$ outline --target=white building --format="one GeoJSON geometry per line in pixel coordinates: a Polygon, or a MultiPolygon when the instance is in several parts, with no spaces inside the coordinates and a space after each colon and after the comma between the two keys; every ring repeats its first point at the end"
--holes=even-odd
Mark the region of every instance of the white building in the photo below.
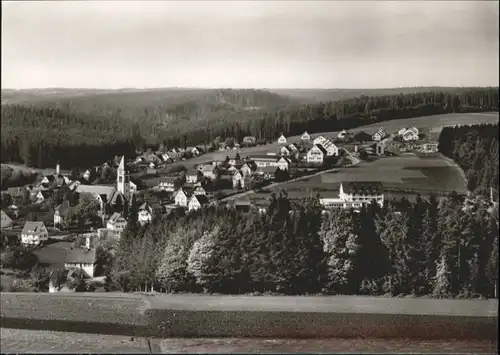
{"type": "Polygon", "coordinates": [[[138,223],[142,225],[144,225],[152,221],[153,215],[153,211],[151,207],[145,202],[139,207],[138,214],[138,223]]]}
{"type": "MultiPolygon", "coordinates": [[[[198,171],[190,171],[186,173],[186,183],[189,183],[194,184],[198,182],[198,171]]],[[[213,171],[213,168],[212,169],[213,171]]]]}
{"type": "Polygon", "coordinates": [[[389,135],[387,131],[386,132],[383,128],[379,128],[372,136],[372,139],[375,141],[379,141],[383,139],[389,135]]]}
{"type": "Polygon", "coordinates": [[[247,175],[243,175],[240,171],[236,171],[233,175],[232,178],[233,188],[235,189],[239,187],[244,188],[248,187],[250,182],[250,177],[247,175]]]}
{"type": "MultiPolygon", "coordinates": [[[[175,180],[178,178],[174,177],[168,177],[164,179],[166,180],[161,181],[158,186],[158,190],[163,191],[173,192],[175,189],[175,180]]],[[[187,175],[186,178],[187,180],[187,175]]]]}
{"type": "Polygon", "coordinates": [[[308,142],[310,140],[310,136],[306,130],[301,136],[301,140],[305,142],[308,142]]]}
{"type": "Polygon", "coordinates": [[[240,171],[244,176],[248,176],[252,175],[252,169],[250,167],[246,162],[245,165],[244,163],[240,169],[240,171]]]}
{"type": "Polygon", "coordinates": [[[205,189],[201,186],[197,186],[194,191],[194,195],[205,195],[207,194],[205,189]]]}
{"type": "Polygon", "coordinates": [[[48,232],[43,222],[39,222],[27,221],[25,224],[21,233],[21,243],[25,245],[39,245],[40,243],[48,240],[48,232]]]}
{"type": "Polygon", "coordinates": [[[325,139],[320,145],[323,147],[326,152],[326,155],[329,156],[338,156],[339,154],[339,150],[337,146],[331,141],[329,139],[325,139]]]}
{"type": "Polygon", "coordinates": [[[313,140],[313,144],[315,145],[319,144],[321,145],[328,139],[323,136],[319,136],[313,140]]]}
{"type": "Polygon", "coordinates": [[[90,278],[94,277],[96,262],[96,249],[82,249],[74,249],[68,252],[66,256],[65,265],[65,269],[74,269],[74,268],[83,270],[90,278]]]}
{"type": "Polygon", "coordinates": [[[287,142],[287,138],[282,134],[278,139],[278,144],[286,144],[287,142]]]}
{"type": "Polygon", "coordinates": [[[419,130],[415,127],[410,127],[401,135],[404,141],[411,141],[418,140],[419,138],[419,130]]]}
{"type": "Polygon", "coordinates": [[[125,218],[120,214],[116,211],[110,218],[107,222],[106,226],[107,228],[116,232],[120,232],[120,233],[126,228],[127,222],[125,218]]]}
{"type": "Polygon", "coordinates": [[[337,198],[320,198],[320,202],[324,208],[328,209],[343,208],[341,209],[353,208],[357,209],[369,204],[374,200],[381,207],[383,206],[384,196],[382,183],[378,182],[361,182],[353,181],[351,182],[342,182],[340,186],[339,197],[337,198]]]}
{"type": "Polygon", "coordinates": [[[280,152],[281,155],[286,156],[290,155],[290,151],[286,146],[282,146],[284,147],[281,147],[280,152]]]}
{"type": "Polygon", "coordinates": [[[277,165],[276,166],[282,170],[289,170],[289,166],[290,162],[287,158],[283,157],[282,157],[277,161],[277,165]]]}
{"type": "Polygon", "coordinates": [[[193,211],[197,210],[206,205],[209,203],[208,198],[204,195],[193,195],[189,202],[188,207],[188,211],[193,211]]]}
{"type": "Polygon", "coordinates": [[[318,144],[315,144],[307,153],[306,159],[308,163],[318,164],[322,164],[324,161],[324,157],[326,156],[326,152],[322,146],[318,144]]]}
{"type": "Polygon", "coordinates": [[[188,200],[187,195],[183,189],[179,189],[175,195],[174,199],[175,201],[175,205],[185,207],[189,206],[188,205],[188,200]]]}

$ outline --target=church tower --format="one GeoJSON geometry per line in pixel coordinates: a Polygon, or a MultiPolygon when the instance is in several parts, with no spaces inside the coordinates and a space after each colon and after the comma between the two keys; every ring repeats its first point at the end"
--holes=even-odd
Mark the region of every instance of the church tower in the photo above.
{"type": "Polygon", "coordinates": [[[131,201],[130,200],[130,184],[129,175],[126,169],[124,156],[122,156],[120,163],[117,170],[117,191],[121,193],[124,197],[127,202],[131,201]]]}

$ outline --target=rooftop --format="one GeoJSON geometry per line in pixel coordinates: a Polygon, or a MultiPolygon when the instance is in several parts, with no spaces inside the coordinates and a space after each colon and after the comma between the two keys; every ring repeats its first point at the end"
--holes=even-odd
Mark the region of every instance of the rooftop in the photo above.
{"type": "Polygon", "coordinates": [[[96,251],[95,249],[89,249],[91,250],[76,248],[74,249],[69,251],[67,255],[66,256],[65,262],[68,263],[78,264],[83,263],[87,263],[93,264],[95,263],[96,251]]]}

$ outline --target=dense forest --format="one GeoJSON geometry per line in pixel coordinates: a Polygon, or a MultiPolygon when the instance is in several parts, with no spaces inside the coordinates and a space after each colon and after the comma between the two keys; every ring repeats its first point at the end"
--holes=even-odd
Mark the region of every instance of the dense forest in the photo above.
{"type": "Polygon", "coordinates": [[[484,124],[470,126],[448,127],[442,129],[439,139],[439,151],[455,161],[464,170],[468,183],[468,190],[477,193],[489,196],[490,188],[493,188],[494,197],[498,196],[499,176],[499,125],[488,125],[484,124]]]}
{"type": "Polygon", "coordinates": [[[57,160],[67,167],[87,167],[97,160],[103,160],[141,148],[146,144],[156,145],[162,142],[168,147],[194,145],[209,142],[217,137],[233,137],[240,141],[245,135],[252,135],[262,140],[274,141],[279,134],[296,135],[306,130],[311,133],[352,128],[380,121],[457,112],[473,112],[498,110],[498,88],[479,88],[446,92],[423,92],[370,97],[364,96],[338,101],[300,105],[279,95],[257,90],[227,90],[203,91],[185,96],[179,94],[166,105],[162,96],[155,93],[139,92],[116,94],[87,95],[50,101],[36,102],[36,106],[2,105],[1,126],[2,130],[1,155],[2,162],[13,161],[37,167],[53,166],[57,160]]]}
{"type": "Polygon", "coordinates": [[[252,292],[290,294],[332,294],[399,295],[403,294],[470,297],[475,296],[493,297],[498,283],[498,211],[491,213],[485,204],[477,203],[472,210],[462,210],[463,201],[454,193],[440,203],[432,195],[428,201],[418,198],[412,203],[404,199],[398,203],[397,212],[393,203],[386,203],[382,209],[375,204],[362,209],[360,213],[339,210],[323,216],[318,199],[305,199],[293,207],[285,193],[271,197],[268,212],[263,214],[256,211],[244,212],[222,208],[205,209],[183,217],[171,215],[142,228],[137,226],[133,216],[122,236],[113,267],[107,274],[106,288],[127,291],[152,288],[169,292],[201,292],[239,294],[252,292]]]}

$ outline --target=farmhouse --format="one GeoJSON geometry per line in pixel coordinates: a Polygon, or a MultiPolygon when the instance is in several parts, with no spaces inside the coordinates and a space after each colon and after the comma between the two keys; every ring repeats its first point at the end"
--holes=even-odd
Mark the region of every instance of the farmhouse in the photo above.
{"type": "Polygon", "coordinates": [[[258,168],[265,167],[269,167],[271,166],[276,167],[277,165],[277,161],[276,156],[268,155],[261,155],[257,156],[258,155],[250,157],[250,159],[255,163],[258,168]]]}
{"type": "Polygon", "coordinates": [[[75,248],[69,252],[66,256],[65,263],[65,268],[69,270],[77,268],[75,269],[83,270],[88,277],[93,278],[94,276],[96,260],[96,249],[91,249],[75,248]]]}
{"type": "Polygon", "coordinates": [[[138,214],[138,221],[140,225],[144,225],[152,221],[153,215],[153,209],[145,202],[139,207],[138,214]]]}
{"type": "Polygon", "coordinates": [[[377,141],[379,141],[383,139],[389,135],[387,131],[386,132],[383,128],[379,128],[372,136],[372,140],[377,141]]]}
{"type": "Polygon", "coordinates": [[[186,173],[186,183],[189,183],[194,184],[198,182],[198,172],[199,171],[192,169],[187,172],[186,173]]]}
{"type": "Polygon", "coordinates": [[[326,152],[326,155],[329,156],[338,156],[339,154],[339,150],[337,146],[331,141],[329,139],[325,139],[320,145],[323,147],[326,152]]]}
{"type": "Polygon", "coordinates": [[[12,228],[13,224],[13,220],[2,210],[1,211],[1,222],[0,229],[8,229],[12,228]]]}
{"type": "Polygon", "coordinates": [[[321,145],[317,144],[310,149],[307,153],[306,159],[308,163],[321,164],[323,163],[325,157],[327,152],[326,151],[321,145]]]}
{"type": "Polygon", "coordinates": [[[183,189],[179,189],[175,195],[174,199],[175,203],[176,206],[187,207],[188,205],[188,197],[186,193],[183,189]]]}
{"type": "Polygon", "coordinates": [[[277,162],[276,166],[280,169],[283,170],[289,170],[289,164],[291,164],[291,162],[288,158],[284,157],[281,157],[277,162]]]}
{"type": "Polygon", "coordinates": [[[321,145],[328,139],[323,136],[319,136],[313,140],[313,144],[315,145],[319,144],[321,145]]]}
{"type": "Polygon", "coordinates": [[[209,201],[207,197],[204,195],[193,195],[189,202],[188,209],[188,211],[193,211],[197,210],[206,205],[208,205],[209,201]]]}
{"type": "MultiPolygon", "coordinates": [[[[177,179],[177,177],[165,177],[157,186],[158,190],[163,191],[173,192],[175,189],[175,182],[177,179]]],[[[186,178],[187,180],[187,175],[186,178]]]]}
{"type": "Polygon", "coordinates": [[[27,221],[25,224],[21,233],[21,243],[25,245],[38,245],[42,242],[48,240],[48,232],[43,222],[37,222],[27,221]]]}
{"type": "Polygon", "coordinates": [[[108,230],[109,229],[120,233],[126,228],[127,222],[125,218],[117,212],[115,212],[110,218],[107,222],[106,226],[108,230]]]}
{"type": "Polygon", "coordinates": [[[401,136],[404,141],[409,141],[418,140],[419,138],[419,130],[415,127],[411,127],[407,129],[401,134],[401,136]]]}
{"type": "Polygon", "coordinates": [[[287,142],[287,138],[282,134],[278,139],[278,144],[286,144],[287,142]]]}
{"type": "Polygon", "coordinates": [[[310,136],[306,130],[301,136],[301,141],[306,142],[308,142],[310,140],[310,136]]]}

